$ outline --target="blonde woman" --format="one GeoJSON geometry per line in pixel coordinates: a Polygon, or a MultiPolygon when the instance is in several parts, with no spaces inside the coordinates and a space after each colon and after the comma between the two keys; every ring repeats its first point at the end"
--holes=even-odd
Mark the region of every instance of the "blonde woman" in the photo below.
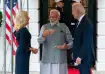
{"type": "Polygon", "coordinates": [[[36,54],[38,52],[37,49],[31,47],[31,35],[26,27],[29,23],[29,17],[27,12],[25,11],[19,11],[16,15],[14,22],[15,22],[15,27],[16,31],[14,33],[18,42],[18,47],[16,53],[16,59],[15,66],[16,64],[15,70],[15,74],[29,74],[29,63],[30,53],[31,51],[36,54]]]}

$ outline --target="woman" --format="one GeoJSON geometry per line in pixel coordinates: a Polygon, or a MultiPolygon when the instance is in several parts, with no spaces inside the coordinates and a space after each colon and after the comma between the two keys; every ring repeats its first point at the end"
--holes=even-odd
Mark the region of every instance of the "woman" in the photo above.
{"type": "Polygon", "coordinates": [[[29,74],[29,65],[30,53],[31,51],[36,54],[38,51],[37,49],[31,47],[31,35],[26,27],[29,23],[29,17],[27,12],[25,11],[19,11],[16,15],[14,22],[15,22],[15,27],[16,31],[14,33],[16,37],[18,43],[18,47],[16,53],[16,59],[15,66],[16,64],[15,69],[15,74],[29,74]]]}

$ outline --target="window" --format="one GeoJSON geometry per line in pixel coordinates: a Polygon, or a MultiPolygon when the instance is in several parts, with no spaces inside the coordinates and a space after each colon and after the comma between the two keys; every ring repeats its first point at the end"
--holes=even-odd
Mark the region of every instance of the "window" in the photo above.
{"type": "Polygon", "coordinates": [[[88,0],[81,0],[81,2],[84,6],[87,14],[88,12],[88,0]]]}

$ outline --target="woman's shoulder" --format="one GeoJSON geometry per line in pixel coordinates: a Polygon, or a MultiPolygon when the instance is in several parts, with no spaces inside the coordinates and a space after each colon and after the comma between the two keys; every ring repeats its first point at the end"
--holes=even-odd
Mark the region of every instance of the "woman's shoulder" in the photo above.
{"type": "Polygon", "coordinates": [[[26,27],[23,27],[22,29],[21,27],[19,31],[21,32],[21,31],[25,32],[23,31],[28,31],[26,27]]]}
{"type": "Polygon", "coordinates": [[[25,27],[21,28],[20,28],[19,32],[22,33],[27,33],[28,31],[29,30],[25,27]]]}

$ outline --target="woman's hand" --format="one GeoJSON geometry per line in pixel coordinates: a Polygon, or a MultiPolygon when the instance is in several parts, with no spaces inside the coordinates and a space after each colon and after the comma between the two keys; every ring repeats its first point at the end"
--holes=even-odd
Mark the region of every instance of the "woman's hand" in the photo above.
{"type": "Polygon", "coordinates": [[[37,54],[38,53],[38,49],[36,48],[31,47],[29,50],[33,52],[35,54],[37,54]]]}

